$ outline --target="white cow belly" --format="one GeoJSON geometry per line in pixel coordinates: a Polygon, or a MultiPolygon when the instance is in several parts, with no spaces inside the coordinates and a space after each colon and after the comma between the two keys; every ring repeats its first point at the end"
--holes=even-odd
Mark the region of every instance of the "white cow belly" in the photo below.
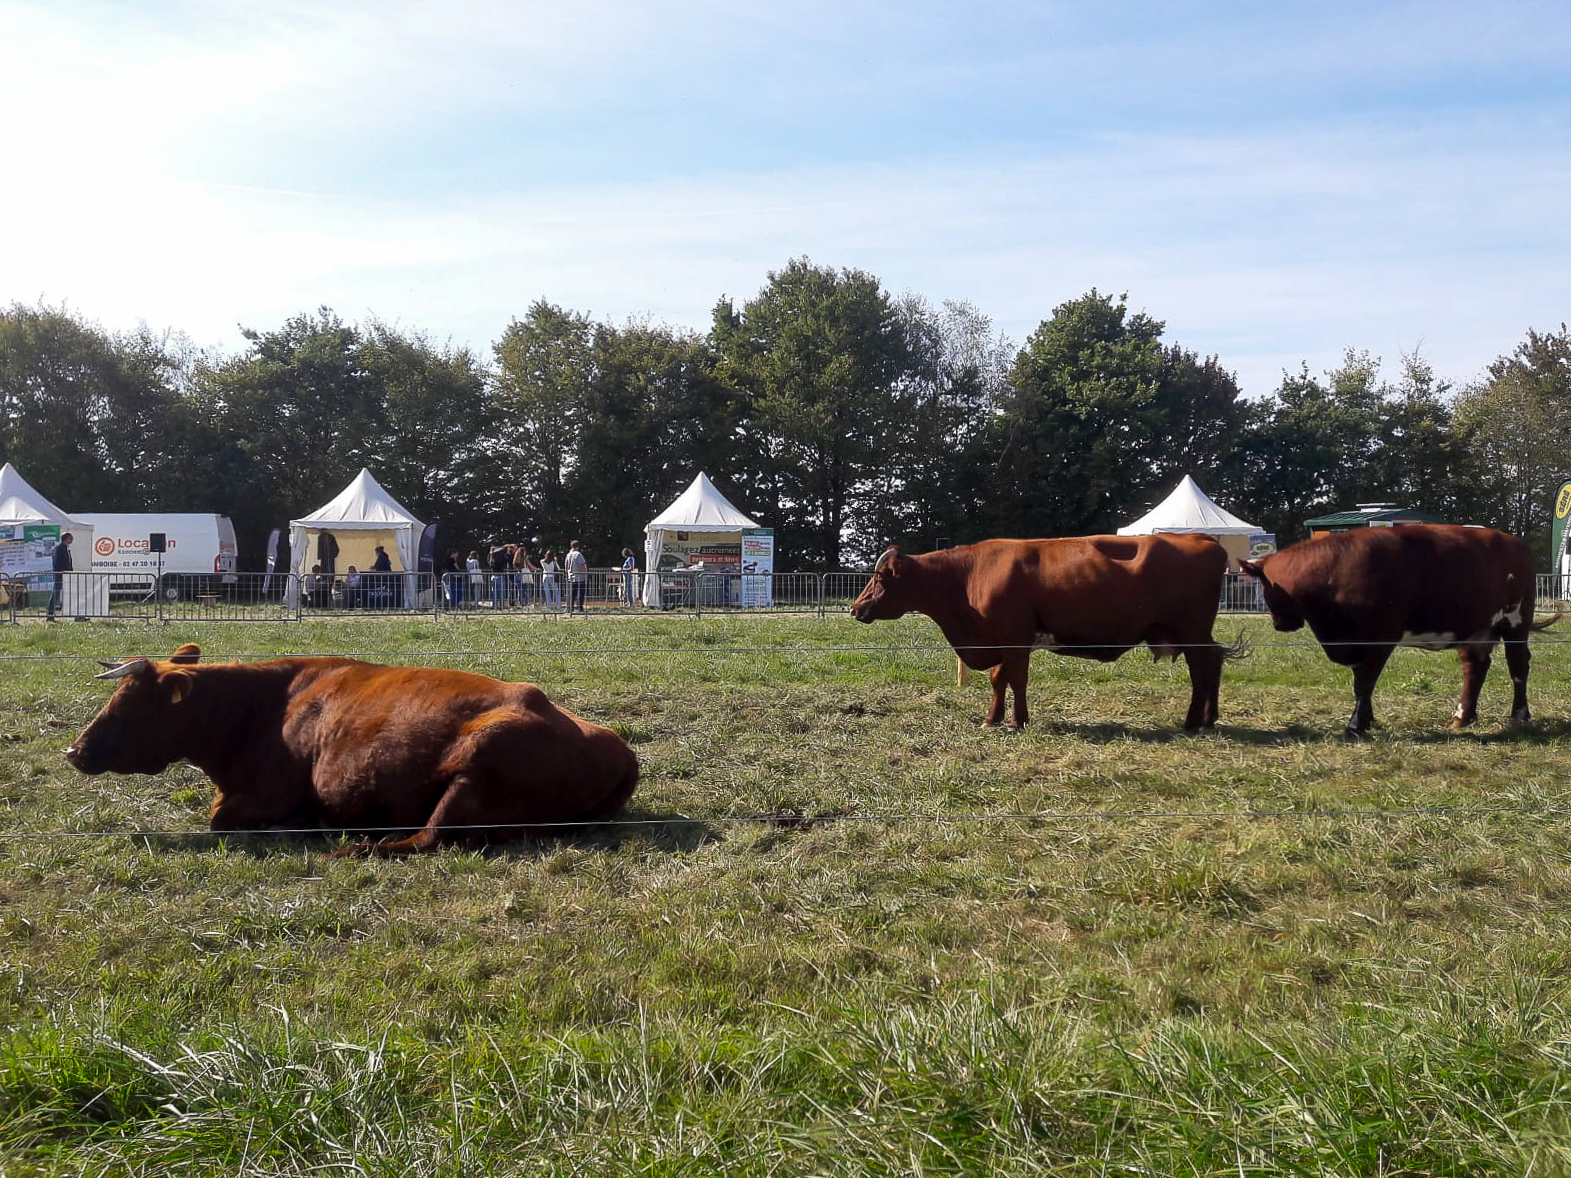
{"type": "Polygon", "coordinates": [[[1055,650],[1058,644],[1054,635],[1050,633],[1042,632],[1036,635],[1033,645],[1035,649],[1055,650]]]}
{"type": "Polygon", "coordinates": [[[1503,621],[1514,627],[1520,625],[1522,621],[1522,608],[1519,601],[1516,606],[1510,610],[1501,610],[1492,617],[1492,625],[1498,625],[1503,621]]]}
{"type": "Polygon", "coordinates": [[[1438,651],[1448,650],[1460,645],[1493,644],[1496,640],[1491,630],[1485,630],[1471,636],[1458,639],[1453,632],[1404,632],[1400,645],[1438,651]]]}

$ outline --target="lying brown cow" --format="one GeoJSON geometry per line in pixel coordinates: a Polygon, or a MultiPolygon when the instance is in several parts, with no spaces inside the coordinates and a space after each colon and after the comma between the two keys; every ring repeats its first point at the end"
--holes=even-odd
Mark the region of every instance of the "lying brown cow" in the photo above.
{"type": "Polygon", "coordinates": [[[1331,661],[1353,668],[1355,708],[1345,728],[1350,735],[1363,735],[1373,722],[1372,691],[1388,659],[1399,644],[1434,650],[1457,649],[1463,668],[1463,690],[1451,724],[1459,728],[1475,721],[1478,697],[1491,663],[1493,649],[1502,638],[1513,687],[1512,720],[1528,722],[1529,633],[1556,620],[1534,621],[1536,588],[1533,562],[1526,544],[1511,535],[1485,528],[1413,524],[1395,528],[1369,528],[1316,537],[1254,562],[1242,562],[1243,571],[1258,579],[1276,630],[1293,632],[1307,624],[1331,661]]]}
{"type": "Polygon", "coordinates": [[[482,841],[531,833],[530,827],[592,821],[613,816],[633,794],[639,774],[635,754],[618,735],[553,706],[535,684],[504,682],[464,671],[375,665],[345,658],[301,657],[249,664],[197,666],[200,648],[187,643],[169,661],[130,660],[98,677],[121,680],[113,696],[65,755],[83,773],[156,773],[185,758],[208,774],[218,789],[210,814],[212,830],[321,827],[416,829],[409,837],[354,844],[337,853],[388,854],[432,850],[444,841],[482,841]]]}
{"type": "Polygon", "coordinates": [[[1031,650],[1038,647],[1077,657],[1111,661],[1144,642],[1157,658],[1185,656],[1193,690],[1184,728],[1192,730],[1215,725],[1224,650],[1211,637],[1228,557],[1217,541],[1199,535],[1148,535],[1031,540],[997,539],[916,556],[903,555],[893,546],[880,556],[870,580],[850,610],[864,624],[920,611],[935,621],[966,667],[992,670],[993,699],[985,724],[997,724],[1004,716],[1006,689],[1013,691],[1013,727],[1028,723],[1026,692],[1031,650]]]}

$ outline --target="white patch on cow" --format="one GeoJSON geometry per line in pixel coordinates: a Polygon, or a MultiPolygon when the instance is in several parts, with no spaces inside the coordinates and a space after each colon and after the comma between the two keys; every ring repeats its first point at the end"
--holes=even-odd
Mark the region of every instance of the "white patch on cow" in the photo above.
{"type": "Polygon", "coordinates": [[[1509,611],[1503,610],[1497,612],[1492,619],[1491,625],[1498,625],[1504,620],[1514,627],[1521,625],[1522,620],[1522,608],[1519,601],[1516,606],[1509,611]]]}
{"type": "Polygon", "coordinates": [[[1449,649],[1456,645],[1456,635],[1451,632],[1436,632],[1426,633],[1404,632],[1400,641],[1400,645],[1430,650],[1444,650],[1449,649]]]}

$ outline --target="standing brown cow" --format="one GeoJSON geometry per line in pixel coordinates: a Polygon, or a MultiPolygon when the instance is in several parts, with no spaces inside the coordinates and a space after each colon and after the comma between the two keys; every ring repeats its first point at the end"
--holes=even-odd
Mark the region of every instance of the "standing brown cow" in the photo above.
{"type": "Polygon", "coordinates": [[[1259,581],[1276,630],[1293,632],[1307,624],[1331,661],[1353,669],[1355,708],[1345,727],[1350,735],[1363,735],[1373,722],[1372,691],[1388,659],[1399,644],[1430,650],[1457,649],[1463,670],[1463,690],[1451,723],[1457,728],[1475,722],[1477,703],[1497,643],[1504,639],[1506,659],[1513,685],[1512,721],[1523,723],[1530,719],[1527,697],[1530,631],[1552,624],[1558,615],[1535,623],[1536,578],[1529,548],[1516,537],[1486,528],[1439,525],[1411,525],[1392,528],[1366,528],[1312,538],[1257,561],[1242,561],[1242,570],[1259,581]]]}
{"type": "Polygon", "coordinates": [[[83,773],[157,773],[182,758],[206,772],[218,789],[210,815],[214,831],[312,827],[413,829],[409,837],[349,846],[339,853],[391,854],[435,849],[440,843],[516,837],[539,827],[604,819],[617,813],[637,786],[638,760],[619,735],[553,706],[538,687],[455,670],[382,666],[345,658],[287,658],[246,665],[197,665],[201,648],[187,643],[169,661],[130,660],[105,673],[120,683],[100,713],[65,752],[69,762],[83,773]]]}
{"type": "Polygon", "coordinates": [[[1228,556],[1211,537],[1181,534],[1028,540],[998,539],[909,557],[892,547],[880,556],[870,580],[850,610],[864,624],[920,611],[935,621],[966,667],[992,670],[993,701],[984,723],[997,725],[1004,717],[1006,689],[1013,692],[1013,726],[1028,723],[1026,692],[1031,650],[1038,647],[1073,656],[1111,662],[1142,642],[1148,644],[1156,658],[1185,656],[1193,689],[1184,727],[1190,730],[1215,726],[1224,649],[1211,637],[1228,556]]]}

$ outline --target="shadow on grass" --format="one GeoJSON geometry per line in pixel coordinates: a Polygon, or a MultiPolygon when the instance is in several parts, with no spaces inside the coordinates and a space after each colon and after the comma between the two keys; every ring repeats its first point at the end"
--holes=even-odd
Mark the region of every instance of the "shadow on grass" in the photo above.
{"type": "Polygon", "coordinates": [[[1092,744],[1107,744],[1128,741],[1151,744],[1177,743],[1190,741],[1225,740],[1261,746],[1309,743],[1342,739],[1342,728],[1322,729],[1293,724],[1277,730],[1222,724],[1209,731],[1189,732],[1177,727],[1165,728],[1134,727],[1114,722],[1089,723],[1051,722],[1040,726],[1033,724],[1032,729],[1047,735],[1070,737],[1092,744]]]}
{"type": "MultiPolygon", "coordinates": [[[[631,808],[607,824],[555,827],[540,837],[521,836],[482,842],[455,841],[444,844],[435,854],[478,851],[488,857],[517,860],[538,858],[566,847],[615,850],[626,844],[672,853],[691,851],[719,838],[717,829],[706,820],[631,808]]],[[[348,836],[343,832],[327,829],[318,832],[242,833],[195,831],[185,834],[160,833],[139,838],[154,850],[189,853],[211,851],[221,843],[230,852],[259,858],[280,855],[329,855],[362,836],[348,836]]],[[[407,828],[388,833],[387,837],[399,837],[410,832],[407,828]]]]}
{"type": "MultiPolygon", "coordinates": [[[[1072,738],[1091,744],[1109,744],[1127,741],[1148,744],[1162,744],[1198,740],[1225,740],[1262,747],[1315,743],[1357,743],[1357,738],[1349,738],[1339,720],[1330,719],[1324,727],[1294,723],[1271,729],[1222,723],[1209,732],[1189,733],[1180,728],[1138,727],[1113,722],[1081,723],[1058,721],[1031,725],[1030,730],[1045,735],[1072,738]]],[[[1493,728],[1486,724],[1466,729],[1453,729],[1441,723],[1433,727],[1392,732],[1377,721],[1373,732],[1366,739],[1388,743],[1435,744],[1456,741],[1478,744],[1545,745],[1571,740],[1571,720],[1535,720],[1526,725],[1493,728]]]]}

